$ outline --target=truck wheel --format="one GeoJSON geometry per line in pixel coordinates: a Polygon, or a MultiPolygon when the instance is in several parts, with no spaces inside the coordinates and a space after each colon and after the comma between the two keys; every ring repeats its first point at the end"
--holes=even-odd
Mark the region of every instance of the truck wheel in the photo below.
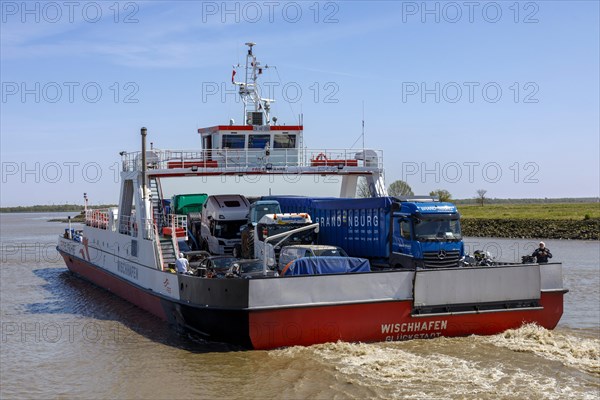
{"type": "Polygon", "coordinates": [[[243,254],[244,254],[245,258],[252,259],[254,258],[254,238],[252,234],[248,234],[247,236],[247,240],[245,242],[245,246],[243,254]]]}
{"type": "Polygon", "coordinates": [[[242,258],[242,253],[241,244],[236,244],[233,249],[233,257],[240,258],[242,258]]]}

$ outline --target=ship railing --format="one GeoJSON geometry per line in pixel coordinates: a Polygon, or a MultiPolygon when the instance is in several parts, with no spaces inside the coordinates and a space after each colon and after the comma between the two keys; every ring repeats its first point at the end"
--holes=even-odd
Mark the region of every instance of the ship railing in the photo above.
{"type": "MultiPolygon", "coordinates": [[[[263,168],[300,167],[365,167],[383,169],[383,150],[341,149],[268,148],[262,149],[227,149],[193,150],[159,150],[155,149],[147,151],[146,157],[148,170],[160,169],[189,168],[193,171],[200,171],[220,169],[237,169],[241,170],[259,167],[263,168]]],[[[141,152],[122,153],[122,167],[124,171],[133,171],[141,169],[141,152]]]]}
{"type": "Polygon", "coordinates": [[[332,167],[358,167],[383,168],[383,152],[380,150],[374,150],[366,149],[364,152],[360,149],[303,149],[302,154],[302,162],[303,166],[314,167],[321,167],[325,166],[332,167]]]}
{"type": "MultiPolygon", "coordinates": [[[[135,216],[125,216],[123,215],[119,217],[119,233],[130,236],[134,237],[138,237],[139,229],[137,221],[135,216]]],[[[141,219],[142,231],[142,238],[148,240],[154,240],[155,236],[154,229],[154,221],[151,219],[141,219]]]]}
{"type": "Polygon", "coordinates": [[[131,216],[121,215],[119,218],[119,233],[131,236],[137,237],[137,233],[138,229],[136,220],[135,216],[131,216]]]}
{"type": "Polygon", "coordinates": [[[96,209],[92,210],[87,210],[85,214],[85,225],[105,230],[109,229],[110,213],[108,209],[103,210],[96,209]]]}
{"type": "Polygon", "coordinates": [[[187,229],[188,225],[187,220],[187,215],[172,214],[168,214],[167,217],[167,225],[161,229],[163,229],[163,235],[179,238],[187,238],[187,229]]]}

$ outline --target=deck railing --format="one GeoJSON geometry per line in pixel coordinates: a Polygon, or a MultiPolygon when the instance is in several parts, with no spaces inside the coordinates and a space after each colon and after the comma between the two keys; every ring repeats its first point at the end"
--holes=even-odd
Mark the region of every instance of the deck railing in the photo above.
{"type": "MultiPolygon", "coordinates": [[[[276,149],[223,149],[201,150],[149,150],[146,157],[148,169],[160,169],[189,168],[194,171],[198,171],[220,169],[237,169],[241,171],[251,168],[259,168],[274,169],[284,167],[356,167],[383,168],[383,152],[379,150],[366,150],[364,155],[361,149],[276,149]]],[[[122,167],[124,171],[141,170],[141,152],[131,152],[122,154],[122,167]]]]}
{"type": "Polygon", "coordinates": [[[167,226],[176,231],[180,231],[183,230],[187,235],[187,216],[185,215],[173,214],[168,214],[167,217],[167,226]]]}
{"type": "Polygon", "coordinates": [[[105,230],[109,229],[109,225],[110,215],[109,209],[101,210],[93,209],[95,210],[87,210],[85,214],[85,225],[105,230]]]}
{"type": "MultiPolygon", "coordinates": [[[[119,216],[119,233],[130,236],[134,237],[138,237],[138,230],[139,228],[135,216],[119,216]]],[[[142,219],[142,238],[148,240],[152,240],[155,238],[155,234],[154,221],[151,219],[142,219]]]]}

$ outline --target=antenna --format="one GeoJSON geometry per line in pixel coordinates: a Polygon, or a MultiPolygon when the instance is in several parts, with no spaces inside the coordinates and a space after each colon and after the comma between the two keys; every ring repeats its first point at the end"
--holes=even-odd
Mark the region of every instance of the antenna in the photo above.
{"type": "Polygon", "coordinates": [[[353,149],[362,138],[362,146],[363,156],[364,158],[365,146],[365,127],[364,106],[364,99],[362,102],[362,126],[361,133],[355,141],[350,148],[353,149]]]}
{"type": "Polygon", "coordinates": [[[253,53],[253,47],[257,44],[253,42],[246,42],[245,44],[248,48],[246,58],[244,82],[239,82],[235,81],[235,77],[236,73],[235,69],[240,67],[240,65],[235,66],[232,75],[232,84],[239,86],[239,94],[243,103],[243,116],[242,120],[247,125],[270,125],[270,111],[271,105],[275,100],[273,99],[261,98],[260,93],[260,89],[257,83],[258,77],[263,73],[263,69],[269,68],[269,65],[262,66],[253,53]]]}
{"type": "Polygon", "coordinates": [[[363,158],[366,159],[365,154],[365,128],[364,103],[364,99],[362,102],[362,144],[363,158]]]}

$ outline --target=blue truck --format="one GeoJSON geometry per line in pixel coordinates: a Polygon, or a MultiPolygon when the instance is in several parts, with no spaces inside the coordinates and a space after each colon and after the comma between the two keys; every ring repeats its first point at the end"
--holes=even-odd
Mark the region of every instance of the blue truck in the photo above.
{"type": "Polygon", "coordinates": [[[317,198],[294,196],[266,196],[263,200],[276,200],[280,205],[282,212],[307,212],[319,225],[318,243],[342,247],[350,256],[368,258],[373,266],[380,267],[407,268],[432,268],[457,267],[464,254],[464,247],[460,226],[460,216],[454,204],[440,201],[430,197],[396,198],[398,197],[354,198],[317,198]]]}

